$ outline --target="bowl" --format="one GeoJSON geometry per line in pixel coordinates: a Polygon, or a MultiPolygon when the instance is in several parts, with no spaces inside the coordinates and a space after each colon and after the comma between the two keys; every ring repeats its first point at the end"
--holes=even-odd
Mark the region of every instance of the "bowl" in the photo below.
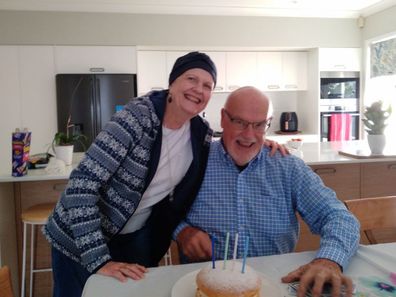
{"type": "Polygon", "coordinates": [[[298,150],[302,147],[303,141],[301,138],[294,138],[288,141],[287,142],[286,146],[292,149],[298,150]]]}

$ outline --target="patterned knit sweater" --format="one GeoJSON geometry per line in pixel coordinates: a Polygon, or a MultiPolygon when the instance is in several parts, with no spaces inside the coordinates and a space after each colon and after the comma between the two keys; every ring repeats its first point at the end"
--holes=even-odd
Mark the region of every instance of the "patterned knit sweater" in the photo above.
{"type": "MultiPolygon", "coordinates": [[[[127,104],[123,110],[115,114],[111,120],[99,134],[76,169],[71,173],[69,182],[47,223],[43,228],[43,232],[54,247],[83,266],[92,273],[111,259],[107,243],[111,237],[119,232],[136,209],[147,186],[147,174],[149,170],[151,152],[157,136],[161,134],[161,123],[163,111],[158,112],[152,102],[153,94],[149,94],[134,100],[127,104]]],[[[154,95],[161,100],[166,100],[167,91],[161,91],[154,95]]],[[[166,105],[161,103],[163,109],[166,105]]]]}

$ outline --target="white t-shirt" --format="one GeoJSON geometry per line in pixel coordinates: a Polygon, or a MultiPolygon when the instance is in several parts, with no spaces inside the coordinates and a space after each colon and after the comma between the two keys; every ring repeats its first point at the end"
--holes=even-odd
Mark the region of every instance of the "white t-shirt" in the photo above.
{"type": "Polygon", "coordinates": [[[144,193],[136,211],[134,213],[124,226],[120,233],[124,234],[133,232],[143,227],[151,212],[153,204],[154,205],[166,197],[182,179],[185,175],[192,161],[193,157],[191,144],[190,127],[190,123],[188,120],[181,128],[174,130],[162,126],[162,142],[160,158],[156,173],[148,187],[144,193]]]}

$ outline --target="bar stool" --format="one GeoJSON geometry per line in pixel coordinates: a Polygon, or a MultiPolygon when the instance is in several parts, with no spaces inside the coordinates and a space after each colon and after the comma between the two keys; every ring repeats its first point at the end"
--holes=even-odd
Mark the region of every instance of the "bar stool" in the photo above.
{"type": "Polygon", "coordinates": [[[21,286],[21,297],[25,297],[26,271],[26,264],[27,242],[27,225],[31,225],[31,232],[30,255],[30,284],[29,296],[32,297],[33,287],[33,273],[53,271],[51,268],[39,269],[34,269],[34,257],[35,225],[42,225],[46,224],[48,217],[52,212],[55,206],[55,203],[44,203],[35,205],[23,211],[22,212],[21,217],[23,224],[23,254],[21,286]]]}

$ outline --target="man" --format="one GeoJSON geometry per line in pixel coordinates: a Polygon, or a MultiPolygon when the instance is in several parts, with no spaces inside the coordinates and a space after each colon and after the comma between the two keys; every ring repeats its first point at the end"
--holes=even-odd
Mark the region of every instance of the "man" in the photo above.
{"type": "MultiPolygon", "coordinates": [[[[314,232],[321,235],[321,246],[314,260],[283,277],[282,282],[300,281],[298,297],[305,296],[306,289],[313,283],[313,296],[320,296],[324,283],[332,283],[334,297],[339,295],[342,283],[346,288],[348,297],[352,295],[352,281],[341,273],[357,249],[359,238],[359,223],[337,198],[334,191],[324,186],[319,177],[299,158],[292,156],[283,157],[278,154],[270,159],[268,148],[263,147],[264,136],[271,119],[268,114],[270,100],[258,90],[252,87],[243,87],[231,93],[221,113],[221,123],[223,134],[221,141],[212,143],[204,179],[199,193],[185,221],[179,225],[174,234],[183,254],[191,261],[209,260],[212,254],[210,235],[215,239],[215,258],[223,258],[227,231],[231,234],[230,243],[234,242],[233,237],[238,232],[240,248],[249,236],[250,241],[248,257],[293,252],[297,241],[299,229],[296,213],[297,211],[314,232]]],[[[242,257],[242,247],[237,256],[242,257]]]]}

